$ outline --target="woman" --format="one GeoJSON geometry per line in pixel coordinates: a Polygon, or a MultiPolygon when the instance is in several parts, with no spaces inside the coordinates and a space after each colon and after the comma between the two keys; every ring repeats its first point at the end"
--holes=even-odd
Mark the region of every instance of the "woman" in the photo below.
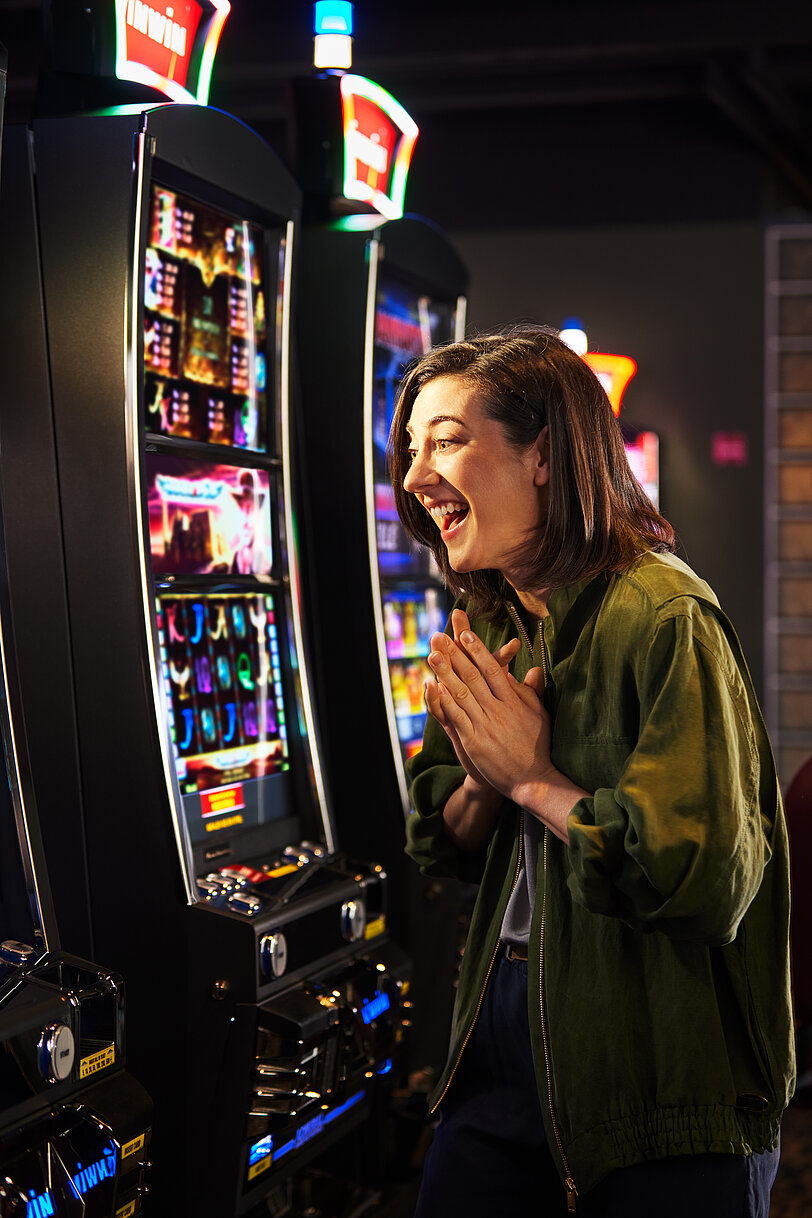
{"type": "Polygon", "coordinates": [[[587,366],[549,331],[529,328],[441,347],[424,357],[404,380],[391,432],[392,475],[401,519],[412,536],[432,549],[458,600],[445,634],[432,636],[424,747],[411,764],[410,854],[426,872],[480,883],[455,1004],[450,1059],[431,1101],[441,1117],[425,1169],[417,1215],[548,1215],[568,1210],[593,1218],[766,1218],[777,1161],[780,1116],[792,1091],[793,1057],[788,985],[787,837],[771,751],[738,640],[710,588],[673,555],[674,534],[633,479],[608,399],[587,366]]]}

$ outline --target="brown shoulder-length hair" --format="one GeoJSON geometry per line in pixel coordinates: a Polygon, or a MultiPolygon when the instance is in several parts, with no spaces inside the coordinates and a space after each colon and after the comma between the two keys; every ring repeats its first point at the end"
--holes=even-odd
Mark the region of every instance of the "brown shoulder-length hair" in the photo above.
{"type": "Polygon", "coordinates": [[[434,348],[410,368],[400,388],[389,441],[389,466],[399,515],[409,535],[432,550],[446,582],[454,592],[469,594],[472,612],[494,616],[502,605],[506,585],[500,573],[491,569],[458,574],[451,568],[439,528],[414,495],[404,490],[403,481],[410,464],[407,426],[417,394],[431,381],[441,377],[457,377],[478,391],[486,416],[500,423],[508,443],[520,451],[532,445],[545,425],[549,428],[550,478],[547,517],[541,533],[519,552],[524,587],[541,590],[564,585],[599,574],[624,570],[644,551],[672,552],[675,548],[674,530],[646,496],[629,467],[621,432],[603,387],[584,361],[558,338],[556,332],[544,327],[522,327],[434,348]]]}

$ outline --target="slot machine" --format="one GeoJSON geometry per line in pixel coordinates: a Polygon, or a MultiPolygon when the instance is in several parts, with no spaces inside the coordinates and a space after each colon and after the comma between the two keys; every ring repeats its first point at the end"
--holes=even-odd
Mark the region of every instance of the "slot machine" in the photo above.
{"type": "Polygon", "coordinates": [[[0,452],[4,476],[35,484],[43,545],[34,552],[21,497],[7,523],[14,613],[30,638],[54,638],[56,647],[25,650],[20,673],[34,730],[44,738],[75,740],[81,779],[80,812],[66,815],[54,769],[40,773],[45,853],[78,838],[82,865],[55,873],[54,898],[60,919],[127,978],[130,1061],[155,1100],[154,1176],[166,1212],[222,1216],[252,1212],[284,1180],[366,1116],[401,1036],[409,962],[388,939],[384,868],[337,852],[309,688],[291,481],[289,338],[293,247],[299,207],[298,188],[270,149],[243,124],[215,110],[181,104],[128,106],[102,113],[40,119],[11,135],[3,170],[18,186],[0,205],[0,254],[18,286],[2,315],[2,363],[15,385],[0,405],[0,452]],[[55,709],[41,678],[64,644],[72,697],[55,709]]]}
{"type": "MultiPolygon", "coordinates": [[[[113,1218],[140,1215],[147,1186],[147,1160],[151,1129],[151,1101],[125,1069],[125,998],[122,977],[61,950],[45,860],[17,671],[2,526],[0,517],[0,738],[2,742],[2,780],[0,784],[0,1216],[33,1218],[80,1212],[113,1218]]],[[[0,45],[0,145],[5,91],[6,51],[0,45]]],[[[13,294],[13,285],[2,275],[0,294],[13,294]]]]}
{"type": "Polygon", "coordinates": [[[307,454],[307,548],[316,594],[308,599],[310,610],[324,613],[315,633],[320,645],[316,669],[331,731],[325,746],[342,844],[355,851],[365,842],[374,855],[384,857],[393,879],[402,843],[404,818],[409,814],[405,762],[420,747],[425,719],[423,692],[431,633],[443,630],[451,603],[431,554],[408,538],[398,519],[386,466],[386,449],[398,387],[409,364],[436,344],[461,337],[464,330],[466,273],[450,243],[434,226],[416,216],[392,220],[363,216],[306,227],[301,244],[298,327],[303,449],[307,454]],[[341,622],[340,647],[334,642],[336,617],[341,622]],[[375,793],[374,799],[357,798],[362,788],[375,793]],[[337,601],[332,590],[347,589],[337,601]]]}
{"type": "Polygon", "coordinates": [[[326,73],[291,83],[291,149],[304,196],[305,223],[300,244],[296,332],[298,409],[296,415],[305,460],[300,469],[306,612],[313,642],[313,688],[323,721],[330,724],[323,751],[342,848],[382,860],[389,878],[390,933],[414,956],[414,1013],[410,1044],[412,1075],[439,1070],[443,1063],[467,896],[454,881],[425,880],[404,855],[405,821],[409,814],[405,761],[421,746],[425,715],[423,691],[431,633],[443,629],[452,603],[429,552],[411,542],[399,522],[386,469],[386,448],[398,388],[408,364],[436,344],[464,337],[467,272],[449,239],[427,219],[402,215],[408,159],[418,134],[412,119],[380,85],[353,74],[326,73]]]}

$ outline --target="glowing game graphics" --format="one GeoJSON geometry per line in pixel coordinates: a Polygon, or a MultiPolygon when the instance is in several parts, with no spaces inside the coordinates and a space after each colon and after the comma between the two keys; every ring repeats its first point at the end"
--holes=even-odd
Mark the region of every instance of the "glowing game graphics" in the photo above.
{"type": "Polygon", "coordinates": [[[268,471],[205,463],[150,452],[146,457],[147,501],[153,574],[157,577],[164,575],[241,575],[262,576],[270,574],[273,560],[270,507],[270,480],[268,471]]]}
{"type": "Polygon", "coordinates": [[[266,447],[267,385],[266,357],[267,327],[264,280],[264,236],[261,229],[160,186],[153,186],[148,246],[145,253],[144,320],[145,411],[147,429],[158,434],[261,451],[266,447]]]}
{"type": "MultiPolygon", "coordinates": [[[[157,603],[162,668],[168,697],[178,776],[182,792],[214,790],[287,768],[287,734],[274,603],[271,596],[230,594],[162,595],[157,603]]],[[[217,799],[207,801],[202,816],[221,812],[217,799]]]]}

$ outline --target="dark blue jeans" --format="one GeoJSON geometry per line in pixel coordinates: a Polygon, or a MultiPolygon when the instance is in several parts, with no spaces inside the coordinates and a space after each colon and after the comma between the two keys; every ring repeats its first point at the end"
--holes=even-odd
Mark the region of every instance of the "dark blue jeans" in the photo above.
{"type": "MultiPolygon", "coordinates": [[[[566,1214],[565,1194],[545,1138],[530,1049],[527,1009],[527,965],[500,957],[489,982],[477,1024],[441,1110],[441,1118],[428,1153],[415,1218],[445,1218],[457,1212],[468,1218],[544,1218],[566,1214]]],[[[595,1189],[578,1197],[577,1218],[738,1218],[768,1218],[770,1190],[777,1170],[779,1151],[749,1157],[717,1154],[664,1158],[611,1172],[595,1189]]]]}

